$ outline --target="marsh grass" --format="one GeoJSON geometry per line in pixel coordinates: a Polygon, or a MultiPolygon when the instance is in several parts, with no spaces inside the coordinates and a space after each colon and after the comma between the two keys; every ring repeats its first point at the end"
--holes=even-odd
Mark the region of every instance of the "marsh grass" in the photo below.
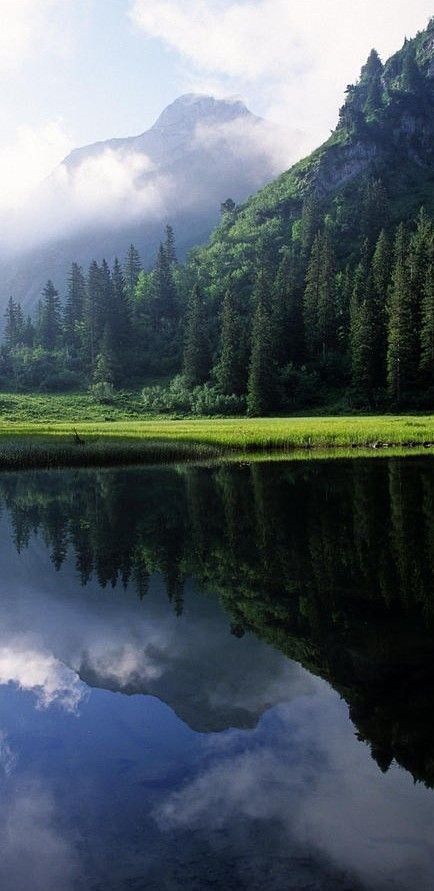
{"type": "Polygon", "coordinates": [[[317,457],[322,453],[353,454],[395,453],[399,450],[422,450],[434,447],[434,416],[347,417],[232,419],[92,420],[76,421],[49,420],[13,421],[0,419],[0,468],[13,469],[30,467],[95,466],[232,458],[237,459],[257,455],[286,455],[300,453],[317,457]],[[82,442],[76,442],[76,430],[82,442]]]}

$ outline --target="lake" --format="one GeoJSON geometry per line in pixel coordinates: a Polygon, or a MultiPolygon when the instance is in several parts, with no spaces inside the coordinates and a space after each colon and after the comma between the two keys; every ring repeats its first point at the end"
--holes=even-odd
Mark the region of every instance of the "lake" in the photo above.
{"type": "Polygon", "coordinates": [[[226,891],[428,891],[434,887],[434,463],[428,458],[415,457],[120,469],[7,473],[0,475],[0,853],[0,891],[164,891],[219,889],[226,891]]]}

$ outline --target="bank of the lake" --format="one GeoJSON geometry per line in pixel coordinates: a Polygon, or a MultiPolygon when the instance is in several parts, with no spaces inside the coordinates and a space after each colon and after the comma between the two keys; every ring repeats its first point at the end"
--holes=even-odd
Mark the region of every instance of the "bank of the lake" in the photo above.
{"type": "Polygon", "coordinates": [[[0,418],[0,467],[4,469],[37,467],[113,465],[227,458],[233,457],[283,454],[321,456],[329,454],[381,454],[399,450],[409,451],[434,449],[434,415],[426,416],[365,416],[292,418],[160,419],[84,420],[80,423],[74,420],[52,420],[44,419],[25,421],[0,418]]]}

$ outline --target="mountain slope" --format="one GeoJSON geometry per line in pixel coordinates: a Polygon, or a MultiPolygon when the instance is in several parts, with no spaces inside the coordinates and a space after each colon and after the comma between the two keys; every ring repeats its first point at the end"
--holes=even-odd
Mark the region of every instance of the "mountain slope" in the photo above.
{"type": "Polygon", "coordinates": [[[265,251],[276,262],[281,248],[300,236],[299,227],[307,199],[315,198],[318,225],[326,218],[340,241],[340,260],[349,262],[355,257],[361,234],[361,213],[367,183],[380,180],[387,199],[387,223],[391,226],[403,219],[413,220],[422,204],[430,214],[434,214],[434,18],[426,30],[420,33],[382,66],[374,51],[363,69],[358,84],[347,87],[347,96],[336,129],[323,145],[259,192],[232,214],[228,214],[213,234],[210,245],[195,254],[195,264],[199,262],[203,279],[213,294],[223,294],[234,275],[238,288],[251,287],[258,253],[265,251]]]}
{"type": "Polygon", "coordinates": [[[179,98],[162,113],[152,128],[136,137],[110,140],[77,149],[70,154],[44,185],[38,202],[40,206],[35,220],[29,210],[29,218],[21,221],[20,243],[33,246],[31,250],[12,251],[12,256],[4,256],[0,266],[2,289],[0,300],[4,304],[11,293],[30,310],[49,276],[62,291],[68,269],[74,260],[86,267],[94,257],[112,262],[116,254],[122,258],[131,242],[136,244],[146,265],[153,259],[165,225],[169,221],[176,229],[179,255],[183,256],[192,245],[206,241],[219,216],[220,204],[229,197],[237,201],[243,200],[272,177],[277,170],[263,144],[270,137],[271,125],[251,114],[242,102],[189,94],[179,98]]]}

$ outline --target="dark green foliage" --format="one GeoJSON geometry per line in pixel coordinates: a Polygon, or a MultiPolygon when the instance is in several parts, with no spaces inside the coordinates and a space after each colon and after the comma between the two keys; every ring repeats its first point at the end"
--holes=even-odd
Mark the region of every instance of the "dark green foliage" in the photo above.
{"type": "Polygon", "coordinates": [[[241,320],[239,315],[233,290],[229,288],[226,292],[223,302],[221,317],[220,350],[215,372],[219,388],[224,395],[239,394],[244,393],[246,382],[246,369],[243,365],[242,346],[243,341],[242,334],[241,320]]]}
{"type": "Polygon", "coordinates": [[[128,301],[132,306],[134,299],[134,293],[138,279],[143,267],[139,253],[135,247],[131,244],[127,254],[123,268],[123,274],[126,296],[128,301]]]}
{"type": "Polygon", "coordinates": [[[142,384],[152,378],[158,386],[185,371],[189,389],[204,385],[225,397],[247,398],[251,414],[303,409],[310,405],[352,400],[353,405],[390,406],[401,404],[429,407],[432,402],[432,285],[434,194],[434,146],[433,23],[384,65],[373,49],[356,84],[349,86],[337,129],[325,144],[238,208],[230,199],[222,204],[222,220],[207,247],[194,250],[185,267],[177,263],[173,229],[168,225],[153,270],[143,271],[137,250],[131,245],[122,272],[116,260],[112,271],[105,262],[91,264],[84,289],[80,268],[72,267],[61,328],[56,308],[54,325],[47,325],[47,295],[38,311],[34,330],[23,322],[20,306],[12,299],[7,310],[3,374],[15,383],[22,378],[23,354],[13,355],[24,348],[30,365],[35,343],[43,346],[86,385],[91,384],[99,354],[108,352],[114,385],[142,384]]]}
{"type": "Polygon", "coordinates": [[[173,273],[173,264],[169,258],[167,252],[166,247],[162,242],[158,252],[154,273],[154,320],[156,331],[163,325],[171,327],[176,321],[178,313],[177,296],[177,291],[173,273]]]}
{"type": "Polygon", "coordinates": [[[405,228],[401,223],[398,229],[395,240],[394,251],[394,260],[388,305],[387,381],[390,396],[399,404],[406,395],[413,378],[414,369],[415,333],[413,329],[412,298],[408,260],[408,240],[405,228]]]}
{"type": "Polygon", "coordinates": [[[368,266],[365,253],[364,257],[357,267],[355,273],[353,291],[351,299],[351,321],[350,336],[352,384],[354,393],[368,403],[373,391],[375,373],[375,306],[373,296],[372,278],[368,266]]]}
{"type": "Polygon", "coordinates": [[[175,241],[174,231],[171,225],[166,225],[166,237],[164,245],[165,250],[167,259],[170,265],[177,265],[177,259],[175,241]]]}
{"type": "Polygon", "coordinates": [[[271,304],[270,283],[264,269],[261,269],[255,289],[254,297],[255,307],[252,326],[251,349],[247,390],[247,408],[249,415],[255,416],[269,415],[276,403],[276,386],[277,372],[275,358],[276,351],[271,304]]]}
{"type": "Polygon", "coordinates": [[[15,302],[10,296],[5,314],[5,327],[4,338],[7,349],[12,349],[23,343],[24,331],[24,327],[22,311],[20,304],[15,302]]]}
{"type": "Polygon", "coordinates": [[[332,239],[327,231],[325,234],[318,233],[313,244],[306,275],[306,286],[304,294],[304,314],[306,338],[311,359],[315,360],[326,359],[328,353],[336,346],[337,332],[336,305],[336,272],[335,257],[332,239]]]}
{"type": "Polygon", "coordinates": [[[38,334],[40,344],[45,350],[54,351],[60,342],[61,332],[61,307],[58,293],[54,287],[53,283],[49,280],[46,285],[43,292],[42,306],[38,334]]]}
{"type": "Polygon", "coordinates": [[[432,248],[430,261],[426,271],[425,279],[423,285],[421,313],[420,348],[420,369],[426,382],[432,387],[434,384],[434,251],[432,248]]]}
{"type": "Polygon", "coordinates": [[[183,358],[183,371],[185,382],[188,388],[193,388],[205,382],[209,374],[211,365],[209,340],[208,336],[204,302],[199,287],[195,285],[188,300],[185,327],[185,338],[183,358]]]}
{"type": "Polygon", "coordinates": [[[81,347],[83,334],[83,325],[86,294],[86,288],[85,281],[81,267],[77,264],[73,263],[71,269],[68,282],[68,287],[63,316],[63,340],[68,352],[74,355],[78,355],[81,347]]]}
{"type": "MultiPolygon", "coordinates": [[[[426,718],[433,706],[433,604],[434,560],[431,546],[434,518],[434,482],[430,462],[392,459],[378,461],[294,462],[208,467],[186,464],[178,471],[166,467],[96,472],[5,474],[0,477],[1,510],[7,516],[17,551],[28,547],[36,531],[48,545],[56,569],[72,554],[78,583],[85,585],[95,578],[103,586],[124,585],[129,578],[139,597],[146,596],[147,580],[158,572],[174,610],[180,611],[184,578],[198,579],[199,587],[218,596],[227,617],[227,632],[254,634],[336,688],[348,703],[358,736],[371,746],[371,753],[384,771],[394,759],[416,779],[434,787],[433,726],[426,718]]],[[[71,454],[80,455],[83,449],[70,445],[71,454]]],[[[116,460],[126,460],[120,449],[116,460]]]]}

